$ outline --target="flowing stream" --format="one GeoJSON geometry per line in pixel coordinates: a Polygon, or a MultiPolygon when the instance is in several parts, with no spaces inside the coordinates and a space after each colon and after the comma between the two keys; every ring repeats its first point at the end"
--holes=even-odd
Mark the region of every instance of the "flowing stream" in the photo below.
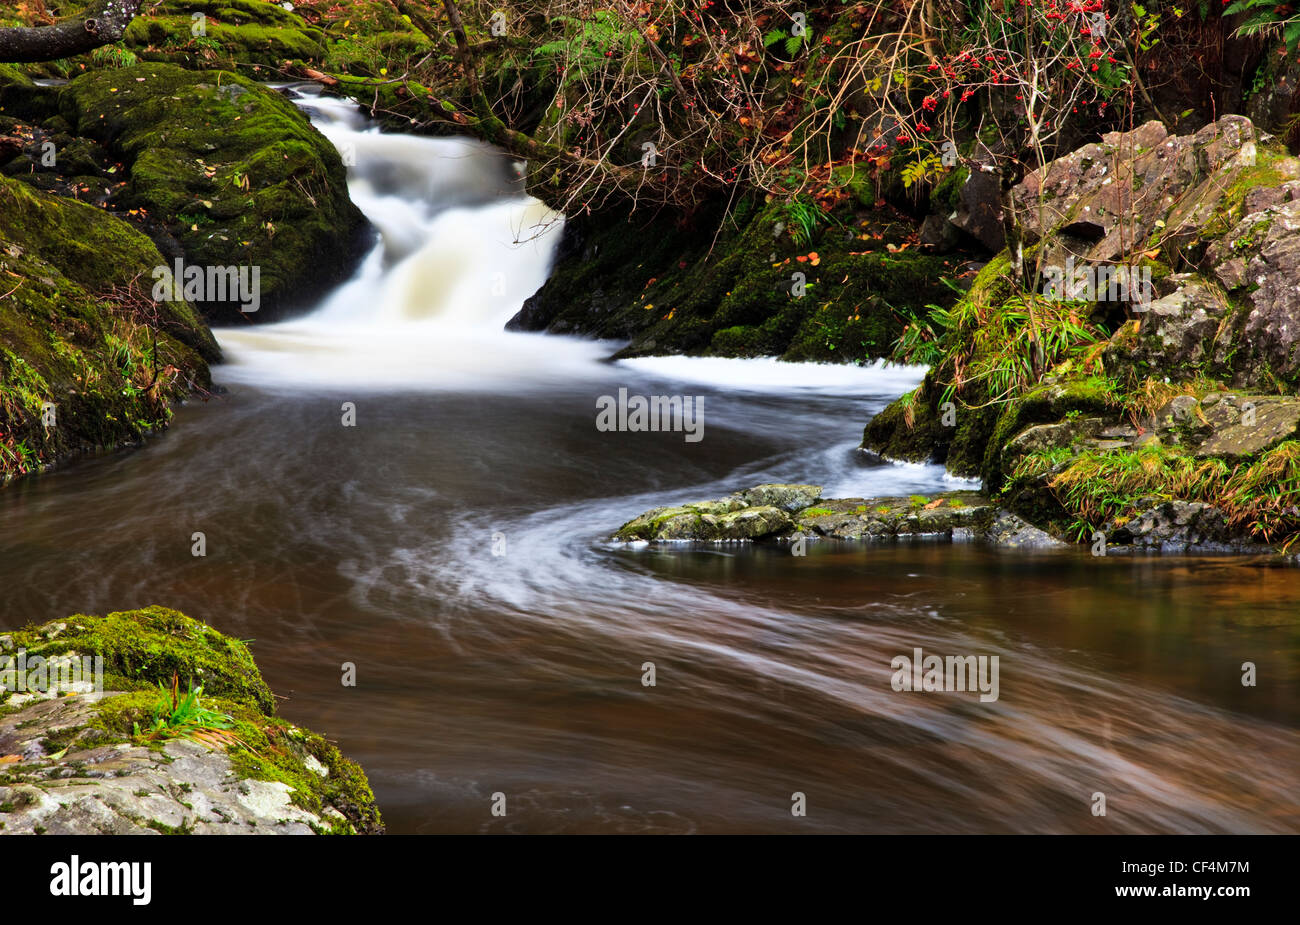
{"type": "Polygon", "coordinates": [[[347,103],[308,97],[299,101],[351,161],[352,194],[380,234],[356,276],[309,315],[286,323],[217,331],[229,362],[213,371],[228,393],[180,408],[171,431],[137,451],[89,460],[0,491],[0,626],[163,603],[247,639],[287,718],[325,733],[367,770],[391,832],[1300,832],[1300,640],[1298,572],[1257,560],[1192,557],[1094,559],[1084,551],[998,552],[967,543],[811,544],[804,558],[777,547],[621,548],[606,541],[617,525],[652,506],[709,498],[765,481],[813,481],[835,496],[919,495],[964,485],[934,466],[878,464],[856,450],[864,421],[921,379],[922,369],[834,367],[673,358],[607,364],[612,345],[502,331],[503,324],[545,279],[563,220],[520,192],[516,164],[476,142],[379,134],[347,103]],[[682,433],[600,433],[595,400],[618,392],[704,397],[704,439],[690,443],[682,433]],[[999,656],[999,696],[891,690],[891,659],[918,648],[927,654],[999,656]],[[206,533],[208,556],[191,556],[192,532],[206,533]],[[1256,663],[1259,685],[1241,685],[1244,661],[1256,663]],[[806,795],[807,816],[791,815],[794,793],[806,795]],[[356,665],[356,687],[341,684],[345,662],[356,665]],[[490,814],[495,793],[506,795],[506,816],[490,814]],[[1094,816],[1095,793],[1106,794],[1106,816],[1094,816]],[[644,663],[654,663],[655,686],[643,686],[644,663]]]}

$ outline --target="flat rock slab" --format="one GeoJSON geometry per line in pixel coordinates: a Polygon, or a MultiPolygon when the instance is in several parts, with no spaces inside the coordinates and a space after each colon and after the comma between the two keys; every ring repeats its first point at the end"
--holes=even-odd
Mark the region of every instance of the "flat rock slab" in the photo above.
{"type": "Polygon", "coordinates": [[[1295,437],[1300,426],[1300,399],[1286,396],[1266,395],[1260,396],[1227,396],[1208,405],[1202,401],[1203,415],[1215,430],[1196,447],[1196,456],[1235,458],[1250,456],[1268,449],[1285,440],[1295,437]]]}
{"type": "Polygon", "coordinates": [[[59,730],[86,726],[94,720],[98,702],[119,694],[104,692],[41,700],[0,718],[0,834],[158,834],[184,831],[199,834],[309,834],[328,829],[344,817],[335,810],[326,810],[325,819],[292,803],[293,790],[285,783],[241,778],[233,771],[231,758],[194,741],[174,738],[159,749],[127,743],[97,744],[91,727],[62,751],[48,754],[43,740],[59,730]]]}
{"type": "Polygon", "coordinates": [[[996,519],[997,510],[985,495],[972,491],[954,491],[925,496],[817,500],[823,491],[816,485],[760,485],[721,499],[653,509],[624,524],[613,538],[622,542],[731,541],[789,539],[799,535],[846,539],[937,536],[984,536],[996,519]]]}
{"type": "Polygon", "coordinates": [[[869,499],[861,498],[828,500],[801,510],[796,517],[796,531],[841,539],[860,539],[869,537],[952,536],[955,529],[980,530],[993,519],[994,506],[979,492],[957,491],[928,496],[892,497],[869,499]]]}

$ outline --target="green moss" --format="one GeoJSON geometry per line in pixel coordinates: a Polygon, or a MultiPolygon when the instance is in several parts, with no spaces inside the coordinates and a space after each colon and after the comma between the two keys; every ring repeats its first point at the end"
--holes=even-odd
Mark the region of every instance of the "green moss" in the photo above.
{"type": "Polygon", "coordinates": [[[51,88],[37,86],[29,76],[10,65],[0,63],[0,116],[8,116],[26,120],[38,120],[51,115],[57,110],[57,91],[51,88]]]}
{"type": "MultiPolygon", "coordinates": [[[[318,815],[330,807],[342,814],[342,819],[326,814],[331,824],[320,831],[343,834],[380,832],[383,825],[364,771],[320,735],[275,717],[275,700],[254,662],[247,645],[175,610],[154,606],[139,610],[116,612],[102,617],[79,615],[12,633],[16,647],[47,656],[70,652],[104,657],[106,689],[126,692],[100,701],[89,727],[62,729],[49,741],[52,746],[73,748],[87,728],[96,731],[95,745],[132,741],[135,726],[147,727],[159,695],[157,685],[170,686],[174,676],[203,685],[203,706],[230,715],[238,742],[227,749],[235,773],[244,778],[282,782],[292,788],[291,801],[318,815]]],[[[152,747],[162,749],[162,742],[146,741],[152,747]]]]}
{"type": "Polygon", "coordinates": [[[190,67],[211,68],[253,64],[276,67],[287,61],[319,61],[325,56],[324,33],[295,13],[284,10],[277,4],[247,0],[183,0],[179,2],[165,2],[149,8],[128,27],[124,43],[146,60],[174,63],[190,67]],[[194,12],[206,16],[204,34],[196,37],[192,32],[194,12]]]}
{"type": "Polygon", "coordinates": [[[910,250],[893,253],[865,250],[894,232],[892,216],[854,220],[852,228],[829,218],[818,227],[815,240],[803,246],[793,243],[785,202],[774,201],[761,206],[748,204],[720,221],[722,232],[704,216],[694,228],[676,228],[660,218],[641,228],[623,221],[578,219],[569,223],[558,267],[521,316],[521,327],[631,339],[621,356],[679,353],[728,356],[778,356],[788,361],[859,362],[888,355],[907,311],[921,311],[926,303],[950,303],[953,293],[941,280],[954,272],[947,259],[910,250]]]}
{"type": "Polygon", "coordinates": [[[139,282],[164,260],[147,237],[105,211],[73,200],[38,192],[21,183],[0,176],[0,269],[7,297],[0,305],[0,480],[29,473],[80,452],[114,447],[140,439],[171,419],[171,403],[210,383],[206,362],[220,356],[215,342],[190,304],[178,302],[155,304],[144,299],[139,282]],[[54,407],[55,423],[48,427],[43,411],[47,402],[54,407]]]}
{"type": "Polygon", "coordinates": [[[85,654],[99,654],[105,657],[105,673],[119,685],[113,689],[155,689],[158,682],[170,686],[175,673],[183,684],[202,684],[208,695],[250,704],[269,715],[274,711],[274,700],[245,644],[175,610],[154,606],[139,610],[116,612],[100,617],[77,614],[62,621],[68,628],[51,640],[44,640],[39,629],[15,633],[15,643],[34,654],[51,655],[73,651],[85,654]]]}
{"type": "Polygon", "coordinates": [[[948,215],[960,208],[960,193],[969,175],[969,168],[963,165],[947,172],[943,178],[934,188],[930,197],[931,211],[937,214],[948,215]]]}
{"type": "MultiPolygon", "coordinates": [[[[259,266],[261,274],[261,321],[286,308],[306,305],[349,272],[363,244],[364,219],[348,197],[345,170],[338,152],[287,99],[241,76],[218,71],[198,75],[166,64],[148,64],[109,72],[88,73],[69,84],[62,94],[62,112],[79,133],[103,142],[129,167],[129,184],[114,198],[117,207],[143,209],[181,243],[188,262],[203,266],[259,266]],[[199,226],[182,218],[196,213],[209,215],[213,223],[199,226]]],[[[232,319],[242,317],[237,302],[202,304],[203,310],[232,319]]]]}

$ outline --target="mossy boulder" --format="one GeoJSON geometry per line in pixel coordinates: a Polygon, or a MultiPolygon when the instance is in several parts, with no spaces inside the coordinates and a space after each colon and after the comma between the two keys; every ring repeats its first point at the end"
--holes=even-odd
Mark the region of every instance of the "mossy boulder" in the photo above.
{"type": "Polygon", "coordinates": [[[1056,542],[1007,512],[997,510],[987,496],[975,491],[956,491],[927,496],[873,498],[820,499],[822,490],[819,486],[765,484],[720,499],[654,509],[623,525],[613,538],[620,542],[727,541],[745,540],[786,541],[808,536],[842,540],[925,538],[985,538],[1001,545],[1048,545],[1056,542]],[[793,505],[810,500],[814,502],[798,508],[793,505]]]}
{"type": "Polygon", "coordinates": [[[9,178],[0,177],[0,318],[0,481],[42,469],[79,452],[113,448],[136,441],[170,421],[172,403],[211,385],[207,363],[220,357],[217,345],[192,305],[182,301],[156,303],[148,298],[151,269],[163,261],[152,241],[127,223],[88,204],[40,192],[9,178]]]}
{"type": "Polygon", "coordinates": [[[10,65],[0,64],[0,115],[27,120],[36,120],[52,114],[57,108],[57,91],[52,88],[38,86],[29,76],[10,65]]]}
{"type": "Polygon", "coordinates": [[[0,755],[10,756],[0,775],[0,834],[43,832],[71,834],[163,832],[168,833],[379,833],[384,827],[364,772],[325,738],[276,716],[274,699],[244,643],[174,610],[154,606],[100,617],[79,614],[0,636],[0,658],[23,652],[29,667],[36,656],[49,661],[102,658],[102,691],[60,687],[68,678],[46,678],[40,691],[0,694],[0,755]],[[156,722],[171,711],[173,689],[181,696],[200,686],[199,705],[226,718],[216,724],[185,728],[156,722]]]}
{"type": "Polygon", "coordinates": [[[798,532],[840,539],[853,539],[916,536],[953,536],[955,531],[967,531],[973,535],[991,522],[994,510],[987,497],[977,492],[959,491],[928,496],[828,499],[799,512],[796,519],[798,532]]]}
{"type": "MultiPolygon", "coordinates": [[[[114,208],[146,210],[164,253],[200,267],[259,267],[261,280],[260,307],[253,320],[267,320],[308,305],[349,274],[366,243],[366,220],[348,198],[346,172],[338,152],[285,97],[243,77],[222,71],[195,73],[165,64],[145,64],[113,71],[87,73],[67,86],[61,97],[62,112],[79,134],[102,141],[128,168],[128,181],[112,198],[114,208]]],[[[196,299],[209,316],[229,322],[241,314],[239,300],[196,299]]]]}
{"type": "Polygon", "coordinates": [[[324,32],[306,21],[303,17],[276,4],[259,0],[168,0],[148,8],[130,25],[124,38],[125,45],[144,60],[173,63],[189,67],[207,68],[254,64],[275,67],[292,61],[320,61],[325,55],[324,32]]]}

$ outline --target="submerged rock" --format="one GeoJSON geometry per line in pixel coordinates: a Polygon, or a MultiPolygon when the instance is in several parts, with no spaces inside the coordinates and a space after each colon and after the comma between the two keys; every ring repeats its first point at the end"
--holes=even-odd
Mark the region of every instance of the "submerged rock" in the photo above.
{"type": "MultiPolygon", "coordinates": [[[[74,615],[60,622],[7,634],[6,652],[25,654],[27,684],[43,686],[41,695],[0,693],[0,834],[147,834],[154,833],[241,834],[382,833],[383,826],[364,772],[321,736],[276,717],[274,699],[244,644],[178,612],[159,607],[97,616],[74,615]],[[102,657],[102,691],[85,691],[49,676],[38,682],[32,678],[34,659],[87,658],[102,657]],[[183,698],[192,685],[203,685],[199,705],[226,718],[197,726],[157,725],[158,716],[171,714],[173,681],[183,698]]],[[[16,662],[0,665],[0,683],[6,683],[5,667],[16,669],[16,662]]]]}

